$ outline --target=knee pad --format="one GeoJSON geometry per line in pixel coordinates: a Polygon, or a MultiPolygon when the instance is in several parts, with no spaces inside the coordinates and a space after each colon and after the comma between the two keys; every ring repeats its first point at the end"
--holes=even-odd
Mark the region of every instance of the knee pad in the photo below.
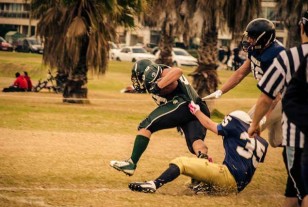
{"type": "Polygon", "coordinates": [[[187,163],[188,158],[186,157],[178,157],[174,159],[169,163],[172,164],[173,164],[179,167],[181,173],[183,172],[183,168],[184,168],[186,161],[187,163]]]}

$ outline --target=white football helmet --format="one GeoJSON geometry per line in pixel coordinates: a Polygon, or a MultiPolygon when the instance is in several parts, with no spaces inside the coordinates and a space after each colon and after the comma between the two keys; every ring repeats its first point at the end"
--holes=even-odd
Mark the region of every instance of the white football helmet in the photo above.
{"type": "Polygon", "coordinates": [[[250,125],[252,121],[251,117],[245,112],[243,111],[238,110],[231,112],[229,115],[238,119],[250,125]]]}

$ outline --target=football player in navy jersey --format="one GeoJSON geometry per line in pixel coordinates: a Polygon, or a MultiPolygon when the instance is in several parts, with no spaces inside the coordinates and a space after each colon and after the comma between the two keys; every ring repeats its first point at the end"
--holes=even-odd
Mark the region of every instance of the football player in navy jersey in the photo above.
{"type": "MultiPolygon", "coordinates": [[[[276,37],[275,30],[275,26],[272,22],[267,19],[263,18],[256,18],[250,22],[247,26],[242,39],[242,49],[248,53],[248,57],[239,69],[235,71],[229,79],[222,85],[221,89],[203,98],[205,100],[215,98],[219,98],[233,88],[239,84],[246,76],[252,72],[255,79],[259,81],[272,63],[274,58],[284,49],[283,45],[274,38],[276,37]]],[[[281,145],[282,139],[282,133],[280,121],[281,121],[281,106],[280,97],[277,97],[277,99],[273,104],[270,112],[268,113],[267,120],[261,130],[268,128],[269,130],[269,142],[272,147],[277,147],[281,145]]],[[[251,107],[253,108],[248,112],[252,118],[253,116],[255,107],[251,107]]]]}
{"type": "Polygon", "coordinates": [[[152,181],[142,182],[133,182],[129,184],[129,188],[133,191],[136,191],[148,193],[153,193],[165,184],[172,181],[182,174],[201,181],[203,182],[200,186],[195,187],[196,192],[201,189],[211,193],[213,192],[218,193],[237,193],[242,191],[250,182],[259,163],[264,161],[268,146],[267,141],[259,136],[249,137],[247,131],[251,122],[250,116],[246,113],[242,111],[235,111],[226,116],[220,124],[214,122],[200,111],[200,106],[192,102],[189,105],[191,113],[195,115],[204,127],[217,134],[223,136],[223,144],[225,151],[225,158],[222,164],[212,163],[205,159],[201,159],[189,157],[180,157],[171,161],[168,169],[164,172],[156,179],[152,181]]]}

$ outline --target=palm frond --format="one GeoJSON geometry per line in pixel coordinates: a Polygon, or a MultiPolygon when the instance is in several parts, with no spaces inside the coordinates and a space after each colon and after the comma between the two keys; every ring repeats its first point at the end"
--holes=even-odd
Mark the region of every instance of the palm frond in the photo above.
{"type": "Polygon", "coordinates": [[[88,30],[87,31],[87,27],[83,18],[79,16],[78,16],[74,18],[73,21],[68,28],[66,35],[66,37],[68,40],[72,38],[73,40],[73,38],[82,36],[86,34],[88,30]]]}

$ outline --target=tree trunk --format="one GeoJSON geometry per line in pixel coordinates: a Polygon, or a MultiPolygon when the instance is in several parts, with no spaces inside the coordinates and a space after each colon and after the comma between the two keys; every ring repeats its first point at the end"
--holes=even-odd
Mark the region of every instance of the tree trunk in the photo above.
{"type": "Polygon", "coordinates": [[[298,25],[296,24],[294,25],[293,25],[289,27],[288,28],[288,37],[286,45],[287,50],[288,49],[295,46],[300,44],[301,42],[300,36],[298,30],[298,25]]]}
{"type": "Polygon", "coordinates": [[[217,90],[219,81],[218,75],[216,70],[218,66],[217,63],[217,46],[218,34],[215,28],[209,31],[205,31],[205,23],[202,30],[203,30],[201,38],[200,46],[198,50],[198,54],[199,58],[198,59],[199,65],[195,71],[189,74],[193,79],[193,86],[196,90],[199,96],[203,97],[217,90]]]}
{"type": "Polygon", "coordinates": [[[88,90],[85,86],[85,82],[83,81],[68,80],[65,86],[63,94],[63,102],[71,103],[75,103],[84,104],[90,103],[87,96],[88,92],[88,90]]]}
{"type": "Polygon", "coordinates": [[[88,44],[89,42],[87,37],[84,37],[84,40],[82,44],[81,49],[79,61],[76,67],[71,70],[66,83],[65,86],[63,94],[63,102],[72,103],[86,104],[90,103],[87,96],[88,92],[88,90],[86,86],[87,82],[87,72],[88,72],[86,55],[87,53],[88,44]]]}
{"type": "Polygon", "coordinates": [[[159,57],[156,61],[156,63],[160,64],[164,64],[169,66],[173,66],[172,54],[173,40],[173,30],[174,28],[172,24],[170,23],[168,23],[168,17],[167,15],[162,26],[160,43],[159,44],[160,53],[159,57]]]}

